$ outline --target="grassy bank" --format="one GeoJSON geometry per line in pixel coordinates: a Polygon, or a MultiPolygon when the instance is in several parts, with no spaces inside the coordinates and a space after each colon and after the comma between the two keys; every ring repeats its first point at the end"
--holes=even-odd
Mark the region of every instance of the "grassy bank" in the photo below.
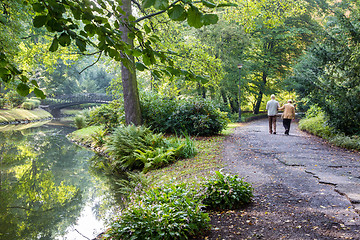
{"type": "Polygon", "coordinates": [[[44,110],[40,109],[29,110],[21,109],[12,109],[8,110],[0,110],[0,123],[8,123],[24,121],[35,121],[45,119],[52,118],[52,115],[48,112],[44,110]]]}
{"type": "Polygon", "coordinates": [[[316,116],[308,117],[300,120],[299,125],[300,129],[307,132],[320,137],[326,140],[330,143],[336,146],[349,149],[356,150],[360,150],[360,136],[346,136],[345,134],[337,132],[336,130],[328,125],[324,115],[321,113],[316,116]]]}
{"type": "MultiPolygon", "coordinates": [[[[202,137],[194,138],[198,153],[195,157],[188,159],[180,160],[170,165],[160,169],[152,170],[145,175],[152,185],[165,184],[171,181],[188,182],[194,183],[199,182],[199,179],[209,176],[216,170],[222,168],[221,158],[223,146],[223,142],[226,136],[232,133],[233,129],[239,125],[238,123],[229,124],[228,128],[220,135],[209,137],[202,137]]],[[[69,138],[75,142],[88,146],[95,145],[92,143],[93,139],[91,135],[102,129],[102,127],[96,126],[93,126],[78,130],[68,135],[69,138]]]]}

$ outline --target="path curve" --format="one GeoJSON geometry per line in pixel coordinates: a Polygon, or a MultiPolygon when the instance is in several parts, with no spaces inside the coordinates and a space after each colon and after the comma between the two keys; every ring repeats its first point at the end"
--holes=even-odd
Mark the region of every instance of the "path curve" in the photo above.
{"type": "Polygon", "coordinates": [[[289,136],[285,135],[280,119],[277,124],[278,131],[276,135],[268,133],[268,124],[266,119],[249,123],[243,124],[235,129],[234,133],[225,140],[224,147],[223,161],[225,165],[225,170],[243,177],[248,182],[252,183],[254,188],[254,203],[247,211],[246,215],[250,220],[257,219],[252,225],[239,224],[247,229],[248,234],[240,233],[238,236],[234,235],[234,239],[251,239],[255,236],[259,236],[263,239],[360,239],[360,219],[359,215],[360,203],[360,154],[334,147],[319,138],[300,131],[294,122],[289,136]],[[273,228],[279,230],[274,232],[273,228]],[[266,226],[271,221],[270,226],[266,226]]]}

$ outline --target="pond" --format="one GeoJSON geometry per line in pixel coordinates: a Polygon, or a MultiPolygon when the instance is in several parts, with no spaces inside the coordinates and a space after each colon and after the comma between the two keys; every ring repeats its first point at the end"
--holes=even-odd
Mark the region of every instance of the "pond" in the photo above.
{"type": "Polygon", "coordinates": [[[110,219],[112,210],[110,206],[114,206],[114,199],[109,188],[109,179],[91,166],[93,153],[70,142],[65,136],[75,129],[56,122],[52,122],[44,125],[27,128],[23,125],[17,128],[0,130],[0,240],[53,239],[64,239],[71,240],[92,239],[105,230],[106,219],[110,219]]]}

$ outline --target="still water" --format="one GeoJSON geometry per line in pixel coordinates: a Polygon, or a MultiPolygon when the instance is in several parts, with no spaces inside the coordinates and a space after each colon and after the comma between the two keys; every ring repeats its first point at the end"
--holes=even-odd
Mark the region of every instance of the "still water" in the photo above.
{"type": "Polygon", "coordinates": [[[0,240],[61,239],[73,240],[92,239],[105,230],[106,223],[104,219],[110,219],[114,201],[108,186],[109,179],[94,168],[91,160],[93,153],[70,142],[65,136],[76,129],[56,123],[52,123],[25,129],[25,125],[17,129],[0,129],[0,240]]]}

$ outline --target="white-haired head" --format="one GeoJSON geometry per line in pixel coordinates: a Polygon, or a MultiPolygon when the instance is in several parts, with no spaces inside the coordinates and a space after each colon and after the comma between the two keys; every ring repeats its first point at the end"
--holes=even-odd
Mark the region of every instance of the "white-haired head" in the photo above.
{"type": "Polygon", "coordinates": [[[292,100],[290,99],[286,102],[291,103],[292,103],[292,100]]]}
{"type": "Polygon", "coordinates": [[[273,93],[271,96],[271,99],[275,99],[275,95],[273,93]]]}

